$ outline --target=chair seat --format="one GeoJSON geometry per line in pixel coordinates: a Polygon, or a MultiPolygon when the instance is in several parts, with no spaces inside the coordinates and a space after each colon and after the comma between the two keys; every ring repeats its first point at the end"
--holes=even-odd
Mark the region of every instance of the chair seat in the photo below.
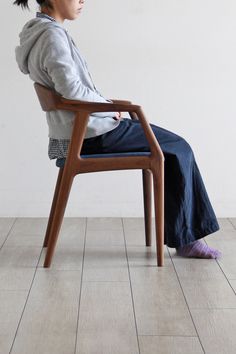
{"type": "MultiPolygon", "coordinates": [[[[113,153],[101,154],[97,154],[81,155],[81,158],[105,158],[118,157],[122,157],[141,156],[150,156],[151,152],[128,152],[124,153],[113,153]]],[[[56,166],[60,168],[64,167],[65,161],[67,159],[63,158],[60,158],[56,160],[56,166]]]]}

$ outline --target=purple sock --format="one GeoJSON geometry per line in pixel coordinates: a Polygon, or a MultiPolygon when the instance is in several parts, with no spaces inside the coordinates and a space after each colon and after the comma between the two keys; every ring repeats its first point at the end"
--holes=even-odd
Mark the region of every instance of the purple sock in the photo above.
{"type": "Polygon", "coordinates": [[[210,247],[206,244],[205,243],[200,241],[201,240],[197,240],[187,245],[180,247],[176,249],[178,255],[184,257],[192,257],[210,259],[215,259],[221,256],[221,252],[215,249],[210,247]]]}

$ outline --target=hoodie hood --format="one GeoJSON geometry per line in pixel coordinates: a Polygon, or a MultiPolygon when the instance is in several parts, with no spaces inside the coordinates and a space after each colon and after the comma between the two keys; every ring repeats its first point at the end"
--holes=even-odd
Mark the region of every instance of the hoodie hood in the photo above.
{"type": "Polygon", "coordinates": [[[36,17],[25,24],[19,36],[20,40],[20,45],[15,48],[15,52],[16,60],[18,64],[20,70],[25,74],[29,74],[28,65],[28,57],[30,52],[32,48],[35,44],[40,36],[51,27],[57,27],[62,28],[65,30],[59,23],[52,19],[36,17]]]}

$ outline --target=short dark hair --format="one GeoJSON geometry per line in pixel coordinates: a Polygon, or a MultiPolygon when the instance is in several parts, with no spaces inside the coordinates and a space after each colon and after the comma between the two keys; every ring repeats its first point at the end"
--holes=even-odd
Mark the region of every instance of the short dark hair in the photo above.
{"type": "MultiPolygon", "coordinates": [[[[15,0],[13,4],[20,6],[24,9],[25,8],[29,9],[28,0],[15,0]]],[[[51,5],[50,0],[36,0],[39,5],[42,6],[50,8],[52,8],[52,3],[51,5]]]]}

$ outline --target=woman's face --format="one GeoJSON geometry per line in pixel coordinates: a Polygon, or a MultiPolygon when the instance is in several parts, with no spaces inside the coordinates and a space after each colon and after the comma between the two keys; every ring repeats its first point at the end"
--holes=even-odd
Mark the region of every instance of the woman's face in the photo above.
{"type": "Polygon", "coordinates": [[[77,18],[80,14],[82,10],[84,4],[84,0],[51,0],[51,2],[53,7],[52,14],[50,14],[55,16],[53,16],[58,22],[62,22],[66,19],[69,20],[73,20],[77,18]]]}

